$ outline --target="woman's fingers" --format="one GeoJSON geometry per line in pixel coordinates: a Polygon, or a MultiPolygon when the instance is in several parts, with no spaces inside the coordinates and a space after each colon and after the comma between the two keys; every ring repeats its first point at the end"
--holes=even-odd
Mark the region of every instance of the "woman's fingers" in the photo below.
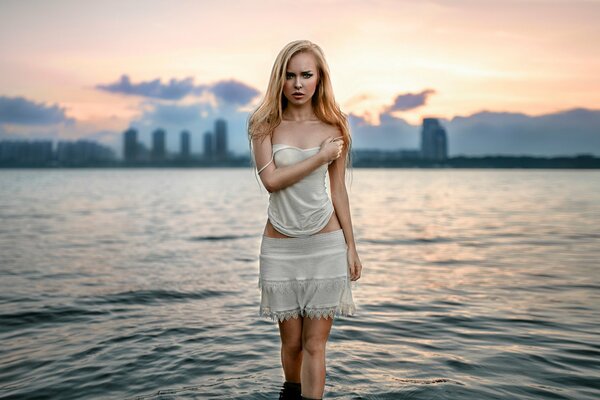
{"type": "Polygon", "coordinates": [[[360,277],[360,271],[362,268],[362,266],[358,264],[354,264],[351,269],[351,276],[352,280],[358,280],[360,277]]]}
{"type": "Polygon", "coordinates": [[[360,277],[359,274],[358,270],[357,265],[352,265],[350,268],[350,274],[351,280],[355,281],[356,280],[360,277]]]}

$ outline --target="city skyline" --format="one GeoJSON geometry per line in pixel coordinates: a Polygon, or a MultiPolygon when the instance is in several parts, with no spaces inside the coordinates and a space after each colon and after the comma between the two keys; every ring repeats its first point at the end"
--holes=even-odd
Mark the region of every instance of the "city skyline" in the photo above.
{"type": "Polygon", "coordinates": [[[194,135],[188,130],[182,130],[179,136],[180,140],[179,144],[178,151],[169,151],[165,144],[167,133],[163,128],[155,128],[152,133],[152,142],[149,150],[145,143],[138,138],[138,131],[134,128],[129,128],[122,134],[124,151],[122,158],[126,161],[131,161],[133,162],[143,160],[160,161],[167,158],[175,156],[183,159],[190,159],[192,155],[199,156],[205,160],[216,161],[221,161],[233,156],[229,151],[227,144],[227,121],[221,118],[214,120],[214,132],[206,131],[202,135],[198,134],[194,135]],[[204,147],[198,152],[191,152],[191,144],[195,142],[191,139],[195,136],[201,138],[204,147]]]}
{"type": "MultiPolygon", "coordinates": [[[[415,148],[420,140],[420,120],[431,116],[440,119],[448,132],[448,155],[516,154],[571,155],[584,151],[600,155],[600,83],[595,72],[600,66],[598,44],[588,39],[600,33],[595,21],[600,18],[600,3],[579,1],[483,2],[437,0],[433,1],[374,1],[368,7],[359,1],[306,3],[306,8],[320,12],[290,29],[285,1],[276,7],[267,3],[238,2],[234,13],[219,2],[144,3],[143,14],[138,3],[107,2],[100,5],[68,1],[23,3],[10,1],[0,3],[3,62],[0,67],[0,139],[51,138],[55,140],[91,139],[122,151],[120,133],[133,126],[146,139],[157,126],[169,132],[206,132],[214,119],[221,115],[230,123],[230,149],[237,154],[247,153],[246,118],[264,92],[274,58],[285,42],[305,37],[322,46],[329,61],[336,98],[349,117],[356,148],[415,148]],[[257,15],[250,22],[246,17],[249,12],[257,15]],[[331,23],[340,25],[333,35],[331,23]]],[[[194,141],[190,150],[198,153],[202,142],[194,141]]],[[[176,138],[167,138],[166,147],[175,148],[176,138]]]]}
{"type": "MultiPolygon", "coordinates": [[[[122,133],[123,153],[119,158],[123,161],[132,163],[139,162],[159,162],[173,160],[185,160],[200,159],[206,161],[223,161],[235,159],[235,155],[230,152],[227,146],[228,141],[227,122],[224,118],[219,118],[214,121],[214,132],[207,131],[202,134],[203,149],[198,153],[191,153],[192,135],[189,130],[182,130],[179,135],[180,141],[178,151],[169,151],[166,145],[167,132],[162,128],[158,127],[152,131],[150,147],[139,139],[137,129],[131,127],[122,133]]],[[[15,161],[51,162],[54,158],[58,161],[111,161],[117,158],[114,149],[92,141],[81,139],[76,141],[58,141],[54,150],[54,143],[50,140],[18,141],[8,142],[0,140],[0,162],[15,161]]],[[[436,118],[424,118],[421,131],[420,147],[416,149],[387,149],[395,152],[403,158],[414,159],[418,158],[442,161],[448,159],[447,148],[447,133],[436,118]]]]}
{"type": "MultiPolygon", "coordinates": [[[[214,121],[214,132],[206,131],[201,136],[204,147],[200,153],[191,153],[192,134],[186,129],[179,133],[179,151],[169,151],[166,146],[167,132],[160,127],[153,130],[150,147],[138,139],[138,131],[134,128],[129,128],[122,133],[123,155],[117,159],[115,151],[109,147],[96,142],[83,139],[75,141],[58,141],[56,148],[51,140],[17,141],[0,140],[0,168],[37,167],[118,167],[254,167],[251,154],[239,156],[228,149],[227,121],[221,118],[214,121]]],[[[420,135],[420,148],[380,149],[352,149],[352,165],[361,168],[401,168],[405,167],[440,168],[600,168],[600,158],[588,152],[579,153],[574,156],[538,157],[529,155],[513,156],[488,155],[483,157],[448,156],[448,136],[446,130],[437,118],[423,118],[420,135]]]]}

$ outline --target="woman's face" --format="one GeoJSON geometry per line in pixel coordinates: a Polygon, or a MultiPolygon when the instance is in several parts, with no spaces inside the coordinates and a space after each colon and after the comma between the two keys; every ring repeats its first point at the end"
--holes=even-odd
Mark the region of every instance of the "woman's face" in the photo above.
{"type": "Polygon", "coordinates": [[[318,82],[318,74],[316,61],[314,55],[309,52],[302,52],[294,55],[290,60],[287,67],[283,92],[289,103],[297,105],[301,105],[309,101],[312,97],[316,89],[318,82]],[[301,93],[301,95],[295,95],[295,93],[301,93]]]}

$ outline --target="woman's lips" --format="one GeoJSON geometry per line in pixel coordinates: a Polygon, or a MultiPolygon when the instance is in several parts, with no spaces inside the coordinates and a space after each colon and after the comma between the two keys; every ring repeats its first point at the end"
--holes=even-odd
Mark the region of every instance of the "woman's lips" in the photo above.
{"type": "Polygon", "coordinates": [[[305,94],[293,94],[293,97],[298,98],[304,97],[302,96],[305,94]]]}

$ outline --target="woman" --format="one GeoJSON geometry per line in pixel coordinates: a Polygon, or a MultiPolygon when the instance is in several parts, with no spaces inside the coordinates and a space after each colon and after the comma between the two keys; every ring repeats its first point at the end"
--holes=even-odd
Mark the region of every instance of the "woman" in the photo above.
{"type": "Polygon", "coordinates": [[[328,67],[320,46],[306,40],[290,42],[279,53],[272,70],[266,94],[262,102],[248,119],[248,130],[251,152],[262,183],[269,193],[268,217],[261,242],[259,285],[261,289],[260,315],[278,321],[281,340],[281,360],[285,375],[284,392],[297,394],[289,398],[319,399],[323,396],[325,381],[325,347],[335,315],[353,315],[355,311],[350,282],[360,279],[362,267],[355,245],[347,192],[345,185],[345,173],[351,142],[347,119],[340,110],[334,99],[328,67]],[[325,177],[329,173],[331,198],[327,195],[325,177]]]}

